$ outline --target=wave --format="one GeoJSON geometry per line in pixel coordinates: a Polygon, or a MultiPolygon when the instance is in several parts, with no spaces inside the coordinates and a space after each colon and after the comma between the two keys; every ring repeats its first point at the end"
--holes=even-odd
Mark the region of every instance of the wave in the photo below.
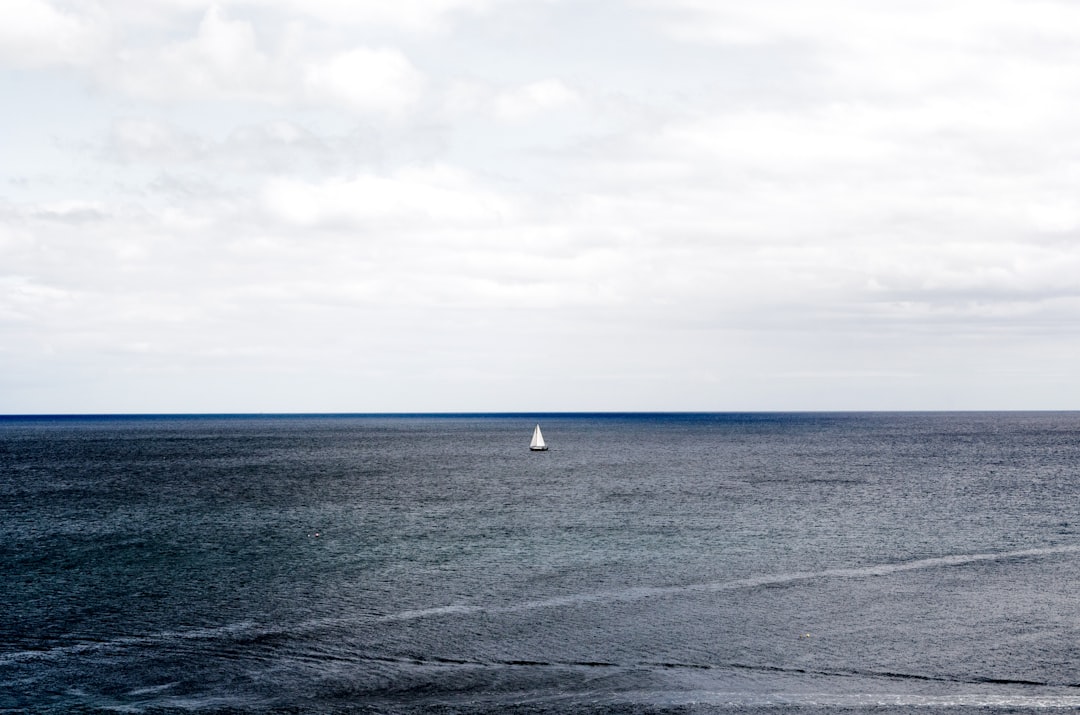
{"type": "Polygon", "coordinates": [[[950,693],[946,694],[810,692],[804,693],[764,693],[733,691],[689,691],[655,692],[644,691],[636,693],[619,693],[606,698],[600,694],[589,701],[603,705],[631,702],[663,707],[707,706],[714,705],[749,707],[793,707],[866,708],[895,707],[929,709],[940,708],[1000,708],[1017,709],[1080,708],[1080,696],[1068,694],[1047,694],[1033,695],[1002,693],[950,693]]]}
{"type": "MultiPolygon", "coordinates": [[[[225,655],[235,652],[237,658],[258,657],[251,649],[252,644],[273,647],[275,639],[292,637],[325,629],[349,628],[361,623],[395,622],[467,615],[511,613],[576,606],[593,603],[630,602],[653,598],[758,588],[822,579],[851,579],[881,577],[911,571],[961,566],[973,563],[1033,558],[1080,553],[1080,545],[1064,545],[1000,552],[957,554],[909,561],[758,576],[725,581],[669,586],[642,586],[619,590],[571,594],[501,606],[452,604],[374,616],[368,614],[314,619],[297,623],[272,626],[246,621],[212,627],[166,630],[151,634],[119,637],[103,640],[86,640],[39,649],[29,649],[0,653],[0,665],[81,655],[98,651],[167,644],[174,649],[199,648],[201,642],[210,641],[226,646],[225,655]]],[[[319,658],[350,660],[357,654],[336,657],[330,652],[320,652],[319,658]]],[[[1008,681],[1013,684],[1042,685],[1038,683],[1008,681]]],[[[601,663],[604,667],[616,664],[601,663]]]]}
{"type": "Polygon", "coordinates": [[[464,659],[416,655],[356,655],[351,662],[372,662],[404,666],[492,668],[505,667],[516,668],[520,667],[558,669],[576,668],[581,669],[628,670],[653,669],[707,671],[731,671],[770,674],[882,680],[930,682],[959,685],[1021,686],[1080,689],[1080,683],[1054,682],[1015,678],[964,677],[945,674],[936,675],[860,669],[820,669],[741,663],[702,663],[638,660],[621,663],[617,662],[583,660],[464,659]]]}
{"type": "Polygon", "coordinates": [[[244,621],[215,627],[203,627],[179,630],[167,630],[145,635],[123,636],[100,640],[83,640],[73,643],[37,649],[27,649],[0,654],[0,665],[7,665],[19,662],[53,659],[60,657],[85,654],[114,649],[154,645],[169,641],[191,641],[218,640],[225,637],[234,638],[267,633],[254,621],[244,621]]]}
{"type": "Polygon", "coordinates": [[[378,617],[377,621],[395,621],[458,615],[510,613],[539,609],[566,607],[592,603],[625,602],[683,594],[716,592],[782,585],[796,582],[822,579],[879,577],[910,571],[959,566],[986,561],[1000,561],[1050,556],[1080,552],[1080,545],[1057,546],[1000,552],[949,555],[903,562],[886,563],[859,567],[839,568],[758,576],[727,581],[657,587],[636,587],[615,591],[605,591],[575,594],[530,601],[507,606],[451,605],[403,611],[378,617]]]}

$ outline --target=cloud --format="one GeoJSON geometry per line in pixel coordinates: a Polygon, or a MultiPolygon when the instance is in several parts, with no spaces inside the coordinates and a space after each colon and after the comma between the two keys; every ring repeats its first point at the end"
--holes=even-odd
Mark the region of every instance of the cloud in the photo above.
{"type": "Polygon", "coordinates": [[[343,133],[318,132],[306,123],[277,119],[235,126],[223,136],[192,132],[169,120],[141,117],[113,119],[105,138],[84,142],[94,157],[119,166],[154,170],[173,175],[169,181],[157,181],[149,188],[178,189],[178,174],[203,175],[196,183],[206,186],[232,179],[244,181],[249,178],[259,180],[267,174],[296,177],[333,177],[384,164],[388,157],[401,164],[426,163],[443,153],[446,139],[440,128],[391,121],[386,127],[368,123],[343,133]]]}
{"type": "Polygon", "coordinates": [[[501,93],[494,98],[494,107],[496,116],[503,120],[516,121],[528,118],[538,113],[562,107],[578,101],[578,95],[557,79],[547,79],[528,84],[501,93]]]}
{"type": "Polygon", "coordinates": [[[100,148],[100,156],[108,161],[124,164],[137,164],[157,168],[179,166],[208,169],[212,171],[253,172],[282,170],[297,171],[322,164],[332,165],[340,147],[335,147],[297,123],[280,120],[236,127],[226,138],[219,140],[185,131],[171,122],[145,118],[124,118],[114,120],[100,148]]]}
{"type": "Polygon", "coordinates": [[[425,88],[424,77],[401,52],[391,49],[355,48],[331,57],[324,61],[311,63],[307,66],[303,80],[304,95],[312,103],[343,107],[358,113],[376,113],[399,116],[417,104],[425,88]]]}
{"type": "Polygon", "coordinates": [[[374,223],[386,223],[427,226],[441,226],[445,224],[491,224],[511,219],[515,213],[514,205],[504,197],[485,189],[465,173],[446,167],[432,167],[404,169],[387,176],[364,174],[350,178],[311,183],[288,179],[275,179],[268,182],[263,192],[263,205],[268,213],[295,225],[309,227],[362,227],[374,223]]]}
{"type": "Polygon", "coordinates": [[[0,275],[0,320],[9,321],[16,321],[24,324],[43,319],[49,313],[54,311],[59,307],[70,304],[74,298],[71,291],[39,283],[26,276],[20,275],[0,275]]]}
{"type": "Polygon", "coordinates": [[[60,65],[75,65],[92,60],[103,48],[108,38],[99,18],[89,13],[82,15],[75,12],[60,10],[44,0],[10,0],[4,4],[4,18],[0,26],[0,64],[20,68],[36,68],[60,65]]]}
{"type": "Polygon", "coordinates": [[[1062,58],[1076,59],[1080,48],[1076,38],[1080,23],[1080,10],[1074,4],[1049,0],[1033,3],[1016,0],[987,0],[975,8],[962,3],[906,2],[901,0],[867,3],[856,0],[829,0],[811,5],[793,0],[767,0],[746,4],[708,2],[704,0],[679,0],[653,4],[667,31],[676,39],[737,47],[768,48],[779,57],[797,58],[819,75],[818,89],[829,95],[857,92],[880,99],[918,92],[967,93],[996,83],[998,72],[991,68],[1014,65],[1017,60],[1058,63],[1062,58]]]}
{"type": "Polygon", "coordinates": [[[400,117],[419,102],[425,89],[425,77],[402,52],[393,48],[354,46],[338,51],[300,47],[286,42],[267,49],[261,41],[255,24],[248,20],[231,18],[218,4],[206,10],[193,37],[156,46],[128,46],[118,52],[113,61],[95,66],[98,83],[132,97],[173,104],[185,101],[253,102],[285,107],[323,107],[356,114],[400,117]]]}
{"type": "MultiPolygon", "coordinates": [[[[0,44],[0,61],[14,66],[70,65],[92,78],[99,88],[135,99],[174,105],[185,102],[238,102],[299,109],[328,109],[354,115],[399,121],[421,107],[434,85],[398,46],[360,43],[340,32],[340,26],[389,25],[408,32],[429,32],[453,14],[486,12],[499,3],[482,0],[442,0],[437,2],[349,3],[326,0],[297,7],[289,0],[273,3],[160,1],[153,5],[173,15],[169,21],[119,0],[77,7],[78,11],[60,11],[43,0],[16,0],[24,6],[15,23],[4,26],[10,37],[0,44]],[[202,14],[186,37],[182,28],[194,10],[202,14]],[[333,31],[323,24],[330,21],[339,27],[333,31]]],[[[579,101],[579,95],[557,79],[550,78],[498,91],[482,88],[484,110],[506,121],[517,121],[579,101]]],[[[450,78],[449,86],[464,86],[450,78]]]]}
{"type": "Polygon", "coordinates": [[[551,137],[561,137],[555,140],[563,142],[567,125],[583,132],[590,120],[599,118],[598,102],[553,76],[539,81],[514,84],[484,82],[473,79],[454,78],[444,82],[440,88],[436,114],[442,120],[453,123],[483,122],[492,121],[510,131],[527,128],[528,134],[538,136],[544,128],[552,131],[551,137]]]}
{"type": "Polygon", "coordinates": [[[318,136],[307,128],[295,122],[284,120],[275,120],[257,124],[240,126],[234,129],[225,140],[215,147],[215,161],[230,171],[259,173],[266,172],[293,174],[301,173],[312,168],[331,170],[348,161],[355,150],[339,139],[318,136]]]}
{"type": "Polygon", "coordinates": [[[193,38],[156,47],[135,47],[119,51],[115,64],[99,67],[99,81],[132,96],[158,101],[207,100],[246,100],[272,102],[281,101],[287,80],[280,74],[278,63],[259,49],[254,27],[247,21],[229,19],[218,6],[211,6],[204,15],[193,38]]]}
{"type": "Polygon", "coordinates": [[[148,27],[162,27],[192,13],[202,13],[211,4],[230,12],[259,14],[289,22],[300,20],[347,27],[378,27],[413,33],[428,34],[447,30],[457,17],[487,13],[501,5],[508,4],[506,0],[399,0],[395,2],[381,2],[377,0],[217,0],[212,3],[205,0],[96,0],[96,4],[118,24],[148,27]]]}
{"type": "Polygon", "coordinates": [[[123,163],[152,163],[156,165],[190,162],[207,156],[209,152],[207,142],[170,124],[146,119],[118,119],[113,122],[102,149],[102,155],[111,160],[123,163]]]}
{"type": "Polygon", "coordinates": [[[35,206],[31,215],[35,218],[50,221],[56,221],[71,224],[79,224],[104,221],[110,218],[106,208],[99,202],[94,202],[79,200],[64,200],[66,201],[51,202],[35,206]]]}
{"type": "MultiPolygon", "coordinates": [[[[398,28],[412,32],[431,32],[445,29],[450,17],[460,13],[482,13],[499,4],[499,0],[398,0],[391,2],[376,0],[271,0],[260,5],[270,5],[279,11],[292,16],[309,15],[330,23],[358,26],[382,25],[398,28]]],[[[251,0],[237,0],[236,5],[247,5],[251,0]]]]}
{"type": "Polygon", "coordinates": [[[884,40],[889,49],[903,44],[913,48],[953,47],[974,50],[1009,47],[1009,40],[1025,39],[1025,49],[1032,49],[1039,36],[1069,39],[1069,27],[1080,18],[1080,12],[1072,3],[1053,0],[1026,3],[1021,0],[988,0],[980,3],[976,13],[970,5],[937,3],[926,0],[890,0],[869,4],[853,0],[826,0],[811,7],[794,0],[763,0],[752,5],[710,2],[706,0],[674,0],[652,3],[669,32],[683,39],[730,44],[773,44],[791,41],[826,40],[836,48],[855,47],[870,50],[884,40]]]}

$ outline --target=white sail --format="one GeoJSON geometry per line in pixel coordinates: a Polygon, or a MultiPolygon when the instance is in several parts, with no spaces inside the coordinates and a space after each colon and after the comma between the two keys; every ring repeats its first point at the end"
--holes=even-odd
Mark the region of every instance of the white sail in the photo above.
{"type": "Polygon", "coordinates": [[[534,430],[533,436],[530,445],[530,449],[534,451],[539,451],[546,450],[547,447],[540,429],[539,425],[537,424],[534,430]]]}

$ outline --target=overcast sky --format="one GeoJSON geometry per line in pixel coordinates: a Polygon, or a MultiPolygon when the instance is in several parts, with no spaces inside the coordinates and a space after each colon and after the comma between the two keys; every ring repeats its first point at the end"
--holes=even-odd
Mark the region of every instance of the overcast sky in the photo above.
{"type": "Polygon", "coordinates": [[[1076,409],[1080,395],[1080,4],[1064,0],[228,0],[5,0],[0,52],[0,413],[107,412],[981,409],[1076,409]]]}

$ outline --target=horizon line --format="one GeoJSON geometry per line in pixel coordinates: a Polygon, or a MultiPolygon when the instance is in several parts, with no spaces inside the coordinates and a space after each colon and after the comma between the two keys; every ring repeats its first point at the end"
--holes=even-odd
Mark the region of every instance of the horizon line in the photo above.
{"type": "Polygon", "coordinates": [[[520,410],[498,411],[401,411],[359,412],[318,411],[284,412],[273,411],[257,412],[52,412],[0,413],[0,419],[37,418],[154,418],[177,417],[227,418],[326,417],[547,417],[646,415],[715,415],[876,414],[949,414],[1010,413],[1019,414],[1080,412],[1080,408],[1074,409],[1016,409],[958,408],[954,409],[796,409],[690,410],[549,410],[527,411],[520,410]]]}

